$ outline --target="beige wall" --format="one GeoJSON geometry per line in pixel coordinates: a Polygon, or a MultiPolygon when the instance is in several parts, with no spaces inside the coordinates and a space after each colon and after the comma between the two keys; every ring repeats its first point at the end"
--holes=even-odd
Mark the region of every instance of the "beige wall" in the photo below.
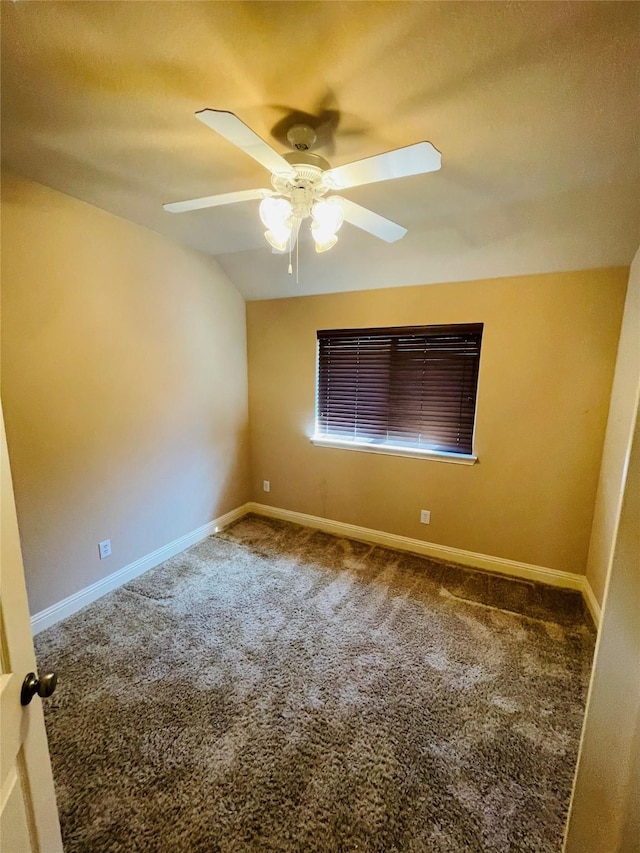
{"type": "Polygon", "coordinates": [[[640,422],[638,418],[640,383],[640,251],[631,266],[601,468],[589,557],[588,578],[600,597],[605,586],[604,606],[586,714],[573,798],[567,830],[566,853],[631,853],[640,850],[640,440],[640,422]]]}
{"type": "Polygon", "coordinates": [[[635,414],[640,386],[640,252],[638,250],[630,271],[622,326],[618,347],[618,352],[594,513],[594,518],[587,564],[587,576],[598,601],[602,603],[607,575],[612,557],[624,483],[625,466],[634,425],[635,414]]]}
{"type": "Polygon", "coordinates": [[[640,682],[640,421],[635,416],[635,433],[630,451],[626,455],[628,469],[614,548],[584,725],[583,735],[567,832],[565,853],[640,853],[640,682]]]}
{"type": "Polygon", "coordinates": [[[31,611],[39,611],[243,503],[248,497],[247,397],[245,303],[213,259],[178,246],[152,232],[59,193],[3,173],[2,200],[2,394],[31,611]],[[104,561],[98,560],[98,541],[111,538],[114,553],[104,561]]]}
{"type": "Polygon", "coordinates": [[[628,270],[617,268],[253,302],[247,304],[253,498],[268,504],[463,549],[581,574],[585,569],[605,426],[628,270]],[[475,447],[480,462],[470,467],[436,461],[388,456],[312,446],[309,442],[314,422],[316,330],[321,328],[477,322],[485,323],[481,361],[475,447]],[[419,524],[419,509],[431,509],[431,526],[419,524]],[[262,479],[271,481],[271,493],[262,492],[262,479]]]}

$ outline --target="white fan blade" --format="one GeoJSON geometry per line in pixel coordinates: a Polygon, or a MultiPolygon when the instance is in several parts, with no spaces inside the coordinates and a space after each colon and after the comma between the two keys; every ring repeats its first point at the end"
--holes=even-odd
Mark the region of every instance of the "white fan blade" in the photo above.
{"type": "MultiPolygon", "coordinates": [[[[301,219],[296,218],[293,225],[291,235],[291,252],[295,249],[302,221],[301,219]]],[[[289,245],[284,251],[277,250],[279,249],[272,248],[272,254],[277,254],[281,255],[289,253],[289,245]]]]}
{"type": "Polygon", "coordinates": [[[234,114],[228,111],[205,109],[195,113],[197,118],[213,130],[241,149],[271,172],[278,175],[291,176],[295,175],[295,171],[289,163],[269,145],[234,114]]]}
{"type": "Polygon", "coordinates": [[[420,142],[415,144],[340,166],[323,173],[324,184],[333,189],[343,189],[376,182],[430,172],[441,168],[441,154],[428,142],[420,142]]]}
{"type": "Polygon", "coordinates": [[[407,232],[406,228],[364,207],[344,198],[339,198],[343,206],[345,220],[359,228],[366,231],[387,242],[394,242],[402,238],[407,232]]]}
{"type": "Polygon", "coordinates": [[[211,207],[256,199],[262,199],[276,194],[271,190],[262,188],[257,189],[233,192],[194,199],[180,202],[169,203],[163,205],[164,210],[169,212],[176,213],[191,211],[211,207]]]}

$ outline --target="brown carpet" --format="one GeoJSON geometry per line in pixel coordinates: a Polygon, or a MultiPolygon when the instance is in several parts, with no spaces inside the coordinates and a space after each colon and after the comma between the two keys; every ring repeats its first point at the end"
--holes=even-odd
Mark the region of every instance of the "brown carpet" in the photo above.
{"type": "Polygon", "coordinates": [[[488,851],[495,853],[559,853],[575,763],[595,634],[577,594],[516,582],[250,515],[222,534],[209,539],[119,589],[37,637],[39,666],[59,672],[59,688],[45,708],[66,853],[290,852],[361,853],[488,851]]]}

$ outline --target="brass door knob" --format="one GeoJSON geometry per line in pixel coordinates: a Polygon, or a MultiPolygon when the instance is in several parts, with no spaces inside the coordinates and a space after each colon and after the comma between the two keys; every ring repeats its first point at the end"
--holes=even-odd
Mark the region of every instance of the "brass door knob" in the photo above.
{"type": "Polygon", "coordinates": [[[56,673],[48,673],[40,678],[32,672],[27,674],[22,685],[20,701],[21,705],[25,706],[29,704],[36,693],[42,698],[49,698],[54,692],[57,685],[57,677],[56,673]]]}

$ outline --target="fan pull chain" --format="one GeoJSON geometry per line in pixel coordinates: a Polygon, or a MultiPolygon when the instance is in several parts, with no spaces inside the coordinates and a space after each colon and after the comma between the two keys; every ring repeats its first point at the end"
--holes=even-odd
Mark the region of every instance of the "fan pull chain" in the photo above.
{"type": "MultiPolygon", "coordinates": [[[[288,241],[289,247],[289,257],[288,274],[291,275],[293,271],[292,266],[292,249],[293,231],[293,227],[290,233],[288,241]]],[[[294,229],[297,223],[297,222],[294,218],[294,229]]]]}
{"type": "Polygon", "coordinates": [[[299,275],[299,240],[297,240],[296,243],[296,284],[300,283],[299,282],[298,273],[299,275]]]}

